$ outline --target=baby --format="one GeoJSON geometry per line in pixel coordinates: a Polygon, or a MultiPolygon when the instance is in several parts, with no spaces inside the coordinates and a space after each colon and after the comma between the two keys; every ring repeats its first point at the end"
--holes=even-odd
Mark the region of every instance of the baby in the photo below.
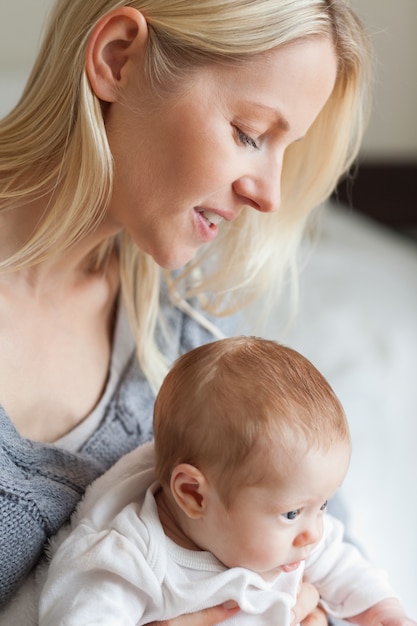
{"type": "Polygon", "coordinates": [[[241,609],[226,623],[244,625],[289,626],[292,620],[291,612],[302,577],[317,586],[322,603],[328,614],[367,626],[400,626],[416,624],[407,618],[383,571],[374,568],[352,545],[343,541],[343,525],[326,513],[327,502],[342,483],[349,465],[351,447],[349,431],[343,409],[328,383],[312,364],[300,354],[273,341],[251,337],[240,337],[217,341],[190,351],[179,359],[168,374],[157,397],[154,412],[154,443],[138,449],[120,461],[116,480],[99,479],[100,490],[93,486],[78,512],[74,530],[63,543],[52,560],[40,603],[40,626],[82,626],[87,624],[142,625],[234,600],[241,609]]]}

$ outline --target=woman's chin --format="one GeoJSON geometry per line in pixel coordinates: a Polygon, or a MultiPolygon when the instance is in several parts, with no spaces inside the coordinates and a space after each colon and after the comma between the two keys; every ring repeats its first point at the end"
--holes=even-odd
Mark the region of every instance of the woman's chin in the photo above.
{"type": "Polygon", "coordinates": [[[178,270],[182,268],[193,259],[196,253],[195,249],[182,253],[174,254],[171,252],[164,256],[160,255],[152,255],[155,262],[163,269],[170,271],[178,270]]]}

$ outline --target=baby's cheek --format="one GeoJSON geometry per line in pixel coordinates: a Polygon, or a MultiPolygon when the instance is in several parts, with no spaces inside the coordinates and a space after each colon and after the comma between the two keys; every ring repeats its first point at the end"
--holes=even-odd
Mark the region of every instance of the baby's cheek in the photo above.
{"type": "Polygon", "coordinates": [[[250,546],[248,546],[247,555],[253,565],[249,568],[260,572],[275,568],[282,564],[285,560],[284,556],[280,554],[279,546],[268,542],[260,537],[258,541],[250,546]]]}

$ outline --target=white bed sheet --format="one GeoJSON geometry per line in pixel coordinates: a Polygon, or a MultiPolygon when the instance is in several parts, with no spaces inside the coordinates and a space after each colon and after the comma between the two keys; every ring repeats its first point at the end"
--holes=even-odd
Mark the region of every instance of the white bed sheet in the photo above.
{"type": "Polygon", "coordinates": [[[302,352],[324,373],[343,403],[350,423],[353,441],[353,454],[349,475],[342,489],[351,517],[350,529],[372,560],[388,570],[392,581],[411,616],[417,619],[417,421],[417,245],[345,208],[328,206],[322,216],[320,237],[301,276],[299,311],[288,333],[282,334],[289,313],[281,306],[275,305],[261,334],[278,339],[302,352]]]}

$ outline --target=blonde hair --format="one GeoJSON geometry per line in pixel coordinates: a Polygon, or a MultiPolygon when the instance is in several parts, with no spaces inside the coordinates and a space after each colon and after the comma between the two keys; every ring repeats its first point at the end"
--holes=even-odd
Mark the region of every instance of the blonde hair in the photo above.
{"type": "Polygon", "coordinates": [[[283,472],[290,461],[312,448],[326,451],[335,443],[350,443],[349,429],[342,406],[329,384],[316,368],[298,352],[270,340],[253,337],[237,337],[216,341],[192,350],[178,359],[162,383],[154,408],[154,428],[157,476],[164,485],[169,485],[172,471],[178,463],[190,463],[208,475],[226,503],[230,505],[230,496],[239,486],[265,482],[271,474],[271,466],[279,466],[283,472]],[[276,453],[277,441],[280,449],[279,458],[272,458],[271,449],[276,453]]]}
{"type": "MultiPolygon", "coordinates": [[[[333,93],[303,141],[287,148],[282,174],[282,204],[279,213],[266,216],[246,208],[234,223],[222,225],[221,237],[204,249],[180,272],[165,275],[173,301],[185,310],[187,298],[204,294],[203,311],[223,316],[245,305],[274,282],[276,287],[295,262],[295,253],[309,212],[329,196],[341,175],[348,170],[357,155],[365,124],[370,70],[368,41],[361,24],[344,0],[122,0],[58,0],[50,18],[43,44],[21,99],[15,108],[0,124],[0,209],[11,209],[25,198],[38,198],[56,192],[33,236],[11,257],[1,261],[0,270],[9,271],[34,264],[70,246],[96,227],[104,215],[112,192],[113,166],[103,120],[101,104],[91,89],[85,70],[86,49],[90,35],[99,18],[118,6],[130,6],[142,11],[148,23],[150,35],[147,57],[147,72],[156,92],[180,85],[183,72],[208,63],[239,63],[255,55],[306,37],[325,36],[333,41],[338,61],[338,73],[333,93]]],[[[119,242],[122,291],[137,342],[138,359],[148,378],[156,388],[167,370],[156,344],[155,331],[159,316],[160,269],[150,257],[139,251],[126,232],[119,242]]],[[[99,248],[92,267],[100,268],[117,242],[113,237],[99,248]]]]}

